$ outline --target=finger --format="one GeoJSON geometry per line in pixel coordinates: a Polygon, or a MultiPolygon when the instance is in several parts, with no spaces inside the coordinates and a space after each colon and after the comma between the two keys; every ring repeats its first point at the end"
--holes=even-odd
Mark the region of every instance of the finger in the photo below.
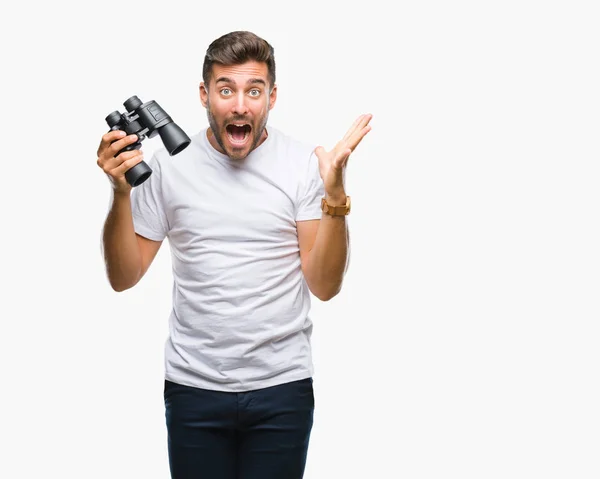
{"type": "Polygon", "coordinates": [[[372,118],[372,114],[365,114],[360,117],[354,130],[352,133],[349,137],[350,138],[360,132],[368,125],[372,118]]]}
{"type": "Polygon", "coordinates": [[[317,157],[320,159],[326,154],[325,149],[321,146],[317,146],[314,151],[317,157]]]}
{"type": "Polygon", "coordinates": [[[371,125],[367,125],[362,128],[354,133],[346,142],[346,146],[354,150],[362,140],[367,133],[371,130],[371,125]]]}
{"type": "Polygon", "coordinates": [[[115,131],[110,131],[103,135],[99,146],[97,152],[97,156],[101,156],[104,150],[105,150],[115,141],[126,136],[126,132],[119,130],[113,130],[115,131]]]}
{"type": "Polygon", "coordinates": [[[369,113],[364,115],[362,121],[359,126],[359,129],[361,129],[368,125],[373,117],[373,115],[369,113]]]}
{"type": "Polygon", "coordinates": [[[369,123],[372,118],[372,114],[362,114],[357,118],[352,126],[348,131],[343,140],[347,140],[365,127],[369,123]]]}
{"type": "Polygon", "coordinates": [[[107,173],[116,168],[120,166],[123,162],[144,154],[139,150],[130,150],[122,153],[116,157],[100,157],[98,160],[98,165],[107,173]]]}
{"type": "Polygon", "coordinates": [[[109,171],[109,174],[114,177],[124,176],[127,171],[142,161],[143,161],[143,154],[140,154],[128,159],[120,164],[119,166],[109,171]]]}
{"type": "Polygon", "coordinates": [[[346,133],[342,139],[342,141],[344,141],[348,139],[356,130],[364,119],[364,115],[360,115],[354,122],[350,128],[346,133]]]}
{"type": "Polygon", "coordinates": [[[118,152],[127,146],[134,143],[138,141],[139,137],[135,134],[133,134],[116,141],[104,151],[111,156],[117,156],[118,152]]]}

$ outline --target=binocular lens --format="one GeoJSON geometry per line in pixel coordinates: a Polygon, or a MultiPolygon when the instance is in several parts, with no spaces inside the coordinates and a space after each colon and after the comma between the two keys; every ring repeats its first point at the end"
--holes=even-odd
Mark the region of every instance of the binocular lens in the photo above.
{"type": "Polygon", "coordinates": [[[142,105],[142,101],[136,96],[132,96],[123,103],[124,106],[128,112],[132,112],[142,105]]]}
{"type": "Polygon", "coordinates": [[[114,127],[114,126],[118,125],[121,119],[121,115],[118,111],[114,111],[108,115],[105,119],[110,128],[114,127]]]}
{"type": "Polygon", "coordinates": [[[158,132],[165,147],[171,156],[176,155],[188,146],[191,142],[190,138],[187,135],[177,124],[171,122],[159,128],[158,132]]]}

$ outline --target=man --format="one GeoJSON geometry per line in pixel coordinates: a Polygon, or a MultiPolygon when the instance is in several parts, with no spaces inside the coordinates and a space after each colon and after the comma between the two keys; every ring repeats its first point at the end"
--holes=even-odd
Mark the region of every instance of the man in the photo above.
{"type": "Polygon", "coordinates": [[[268,114],[277,100],[274,51],[268,42],[249,32],[233,32],[216,39],[206,51],[199,99],[207,111],[209,127],[192,137],[192,144],[172,158],[162,148],[148,162],[154,174],[134,189],[125,181],[124,173],[143,159],[139,150],[115,154],[137,139],[116,131],[104,135],[98,150],[98,164],[112,182],[114,199],[103,230],[104,253],[110,285],[118,292],[132,287],[142,279],[165,238],[169,239],[174,276],[173,303],[165,352],[165,402],[171,476],[175,479],[298,479],[303,477],[314,408],[311,349],[310,292],[325,302],[339,293],[347,266],[349,242],[346,220],[350,201],[344,186],[344,173],[348,157],[370,129],[371,115],[361,115],[331,152],[299,142],[267,125],[268,114]]]}

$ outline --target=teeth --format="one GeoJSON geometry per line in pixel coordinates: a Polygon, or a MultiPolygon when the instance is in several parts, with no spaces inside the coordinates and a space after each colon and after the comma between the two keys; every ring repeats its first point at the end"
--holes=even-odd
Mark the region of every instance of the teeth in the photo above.
{"type": "MultiPolygon", "coordinates": [[[[244,133],[243,139],[239,140],[238,139],[234,139],[232,135],[228,132],[227,131],[227,135],[232,143],[241,143],[245,142],[247,138],[248,138],[250,133],[246,130],[244,133]]],[[[248,124],[236,125],[238,124],[232,124],[230,125],[237,126],[244,126],[248,124]]]]}

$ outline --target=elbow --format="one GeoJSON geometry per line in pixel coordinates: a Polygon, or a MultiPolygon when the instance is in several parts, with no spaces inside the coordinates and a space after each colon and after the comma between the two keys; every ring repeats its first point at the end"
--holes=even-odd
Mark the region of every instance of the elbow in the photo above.
{"type": "Polygon", "coordinates": [[[341,290],[341,285],[342,284],[338,285],[320,288],[313,291],[314,296],[318,298],[321,301],[326,302],[334,298],[341,290]]]}
{"type": "Polygon", "coordinates": [[[138,283],[139,279],[131,281],[132,280],[127,281],[126,279],[122,278],[116,278],[109,275],[108,280],[111,287],[115,292],[123,292],[130,289],[138,283]]]}
{"type": "Polygon", "coordinates": [[[325,302],[329,301],[339,294],[342,288],[344,273],[340,271],[333,271],[329,269],[326,275],[323,270],[326,268],[320,268],[316,270],[305,269],[304,272],[305,279],[309,289],[312,294],[321,301],[325,302]]]}
{"type": "Polygon", "coordinates": [[[142,276],[140,269],[127,269],[116,267],[112,267],[107,261],[106,270],[106,276],[111,287],[116,292],[123,292],[130,289],[138,283],[142,276]]]}
{"type": "Polygon", "coordinates": [[[123,292],[131,288],[132,288],[133,285],[129,285],[110,281],[109,280],[111,288],[116,292],[123,292]]]}
{"type": "Polygon", "coordinates": [[[330,300],[337,295],[335,294],[330,294],[324,295],[326,294],[322,294],[318,295],[315,295],[320,301],[325,302],[329,301],[330,300]]]}

